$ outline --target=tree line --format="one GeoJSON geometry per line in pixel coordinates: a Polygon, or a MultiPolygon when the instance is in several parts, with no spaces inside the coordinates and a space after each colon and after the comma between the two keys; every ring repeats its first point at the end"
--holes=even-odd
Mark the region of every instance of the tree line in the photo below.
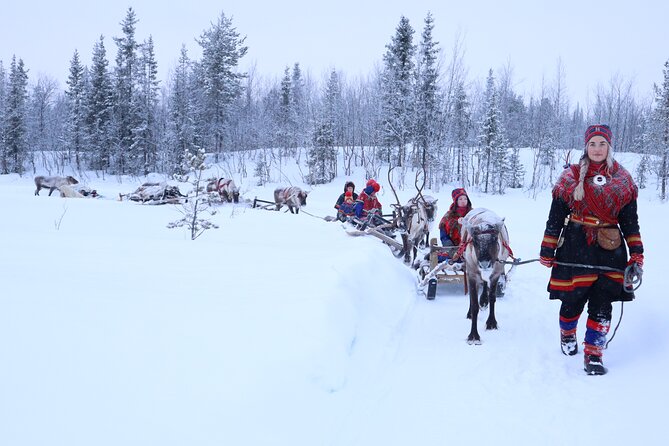
{"type": "Polygon", "coordinates": [[[368,176],[379,177],[382,166],[395,166],[402,176],[419,169],[431,189],[451,182],[501,195],[508,188],[524,187],[539,191],[552,183],[567,161],[575,162],[583,151],[582,131],[589,122],[608,123],[615,132],[614,149],[643,154],[636,177],[642,188],[655,176],[661,199],[665,199],[669,165],[669,61],[664,65],[664,84],[654,86],[655,99],[644,102],[635,97],[632,83],[613,77],[608,88],[598,87],[591,105],[572,104],[567,96],[564,70],[558,61],[555,79],[535,96],[525,97],[514,91],[512,67],[490,70],[483,85],[467,78],[461,41],[455,43],[447,60],[439,56],[445,53],[434,38],[435,18],[428,12],[419,37],[407,18],[402,17],[385,49],[380,66],[363,78],[347,79],[344,73],[333,69],[321,83],[304,74],[299,62],[287,67],[276,80],[266,81],[252,69],[243,73],[238,66],[249,47],[225,13],[196,39],[202,50],[201,60],[192,60],[183,46],[177,63],[164,86],[159,79],[152,38],[139,42],[136,36],[137,16],[131,7],[121,23],[120,37],[113,37],[117,53],[111,67],[103,36],[93,46],[91,67],[82,64],[77,50],[72,56],[65,90],[60,92],[55,81],[43,76],[28,84],[28,71],[21,59],[14,56],[6,69],[0,60],[0,173],[61,172],[68,166],[102,175],[145,175],[152,172],[181,175],[186,154],[204,150],[216,162],[226,162],[232,174],[248,176],[249,165],[261,183],[273,181],[272,172],[280,172],[287,161],[295,160],[305,166],[304,181],[312,185],[328,182],[341,173],[350,174],[352,167],[363,166],[368,176]],[[532,167],[525,172],[518,156],[521,147],[531,147],[533,155],[532,167]]]}

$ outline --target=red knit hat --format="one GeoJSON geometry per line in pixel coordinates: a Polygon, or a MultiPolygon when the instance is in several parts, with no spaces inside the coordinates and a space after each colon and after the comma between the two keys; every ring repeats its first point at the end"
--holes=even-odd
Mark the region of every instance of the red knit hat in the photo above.
{"type": "Polygon", "coordinates": [[[609,126],[605,124],[598,124],[596,125],[591,125],[586,129],[585,134],[585,144],[587,144],[590,139],[595,136],[603,136],[610,146],[612,139],[612,132],[609,126]]]}
{"type": "Polygon", "coordinates": [[[374,191],[375,192],[379,192],[380,189],[380,185],[376,182],[374,182],[372,186],[374,191]]]}
{"type": "Polygon", "coordinates": [[[377,182],[372,178],[371,178],[367,181],[366,186],[369,186],[374,184],[377,182]]]}
{"type": "Polygon", "coordinates": [[[452,197],[454,202],[457,202],[457,199],[461,196],[467,196],[467,194],[464,188],[457,188],[452,191],[452,197]]]}
{"type": "Polygon", "coordinates": [[[345,194],[345,198],[352,198],[352,191],[346,191],[345,194]]]}

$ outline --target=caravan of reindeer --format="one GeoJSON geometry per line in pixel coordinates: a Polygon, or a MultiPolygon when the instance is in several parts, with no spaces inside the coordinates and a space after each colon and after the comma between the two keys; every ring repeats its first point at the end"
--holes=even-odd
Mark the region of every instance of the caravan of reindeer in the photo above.
{"type": "MultiPolygon", "coordinates": [[[[480,208],[471,211],[463,220],[462,244],[458,252],[464,261],[469,291],[469,307],[467,318],[471,319],[471,329],[466,341],[471,344],[481,344],[477,326],[477,319],[480,308],[489,307],[489,313],[486,323],[486,329],[497,329],[497,321],[495,315],[495,306],[499,279],[504,275],[504,266],[502,262],[508,258],[510,254],[508,233],[503,219],[488,209],[480,208]]],[[[402,205],[391,179],[392,167],[388,172],[388,180],[397,202],[392,204],[394,211],[393,226],[401,235],[403,248],[398,255],[408,264],[417,263],[418,247],[428,245],[430,223],[434,221],[437,210],[437,199],[422,194],[425,183],[418,187],[418,172],[415,183],[417,194],[402,205]]],[[[300,207],[306,205],[307,192],[298,187],[277,188],[274,192],[274,202],[278,212],[285,204],[292,213],[299,213],[300,207]]],[[[61,191],[61,196],[79,196],[70,186],[79,182],[71,176],[36,176],[34,180],[36,185],[35,195],[39,195],[41,188],[49,188],[49,196],[57,189],[61,191]]],[[[239,190],[232,179],[219,178],[208,182],[206,192],[217,192],[223,201],[239,203],[239,190]]]]}

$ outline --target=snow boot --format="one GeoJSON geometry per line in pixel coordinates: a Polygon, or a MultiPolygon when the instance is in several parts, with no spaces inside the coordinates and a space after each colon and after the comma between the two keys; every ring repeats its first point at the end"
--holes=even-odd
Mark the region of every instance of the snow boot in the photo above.
{"type": "Polygon", "coordinates": [[[587,353],[584,357],[584,368],[585,372],[589,375],[602,375],[606,374],[608,370],[603,366],[602,356],[592,355],[587,355],[587,353]]]}
{"type": "Polygon", "coordinates": [[[561,349],[563,354],[568,356],[572,356],[578,354],[578,345],[576,335],[575,333],[569,333],[567,334],[563,332],[561,334],[561,349]]]}

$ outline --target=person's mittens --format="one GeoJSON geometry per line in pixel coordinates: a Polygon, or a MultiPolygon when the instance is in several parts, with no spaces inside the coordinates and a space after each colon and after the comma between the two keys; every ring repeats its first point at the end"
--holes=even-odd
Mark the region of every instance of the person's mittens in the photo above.
{"type": "Polygon", "coordinates": [[[628,262],[628,266],[633,264],[636,263],[639,267],[643,268],[644,260],[644,255],[642,254],[636,253],[632,253],[628,262]]]}
{"type": "Polygon", "coordinates": [[[554,265],[555,259],[554,257],[540,256],[539,260],[542,265],[548,267],[548,268],[552,268],[554,265]]]}

